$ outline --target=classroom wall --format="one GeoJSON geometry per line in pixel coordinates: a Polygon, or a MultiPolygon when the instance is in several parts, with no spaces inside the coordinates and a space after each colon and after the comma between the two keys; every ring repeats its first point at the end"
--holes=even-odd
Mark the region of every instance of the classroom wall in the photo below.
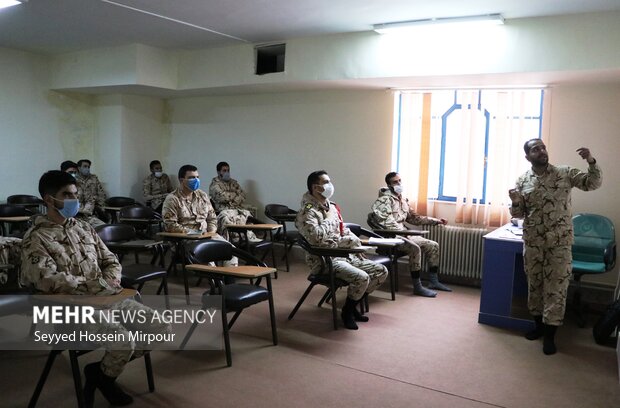
{"type": "Polygon", "coordinates": [[[248,202],[258,205],[260,216],[265,204],[281,203],[298,210],[301,197],[306,189],[306,177],[312,170],[325,169],[330,174],[335,186],[334,200],[342,207],[345,218],[353,222],[365,223],[366,215],[386,172],[390,169],[393,99],[390,93],[383,91],[325,91],[226,97],[187,98],[170,101],[171,115],[171,148],[168,160],[176,171],[182,164],[191,163],[199,167],[203,189],[207,190],[211,179],[216,176],[216,162],[227,161],[231,166],[231,176],[239,181],[248,194],[248,202]]]}
{"type": "MultiPolygon", "coordinates": [[[[577,85],[557,87],[552,89],[550,136],[548,147],[551,163],[571,165],[585,170],[588,166],[574,150],[583,146],[588,147],[603,170],[603,184],[600,189],[590,192],[573,189],[573,212],[590,212],[604,215],[613,221],[617,229],[620,228],[620,165],[618,154],[620,150],[620,83],[600,85],[577,85]]],[[[614,272],[593,277],[584,277],[584,281],[602,282],[615,286],[619,267],[617,265],[614,272]]],[[[620,235],[617,231],[616,240],[620,239],[620,235]]]]}

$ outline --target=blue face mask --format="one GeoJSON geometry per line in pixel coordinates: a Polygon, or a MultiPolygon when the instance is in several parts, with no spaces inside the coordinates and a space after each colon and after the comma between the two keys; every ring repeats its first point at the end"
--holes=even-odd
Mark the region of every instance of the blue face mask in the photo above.
{"type": "Polygon", "coordinates": [[[200,179],[198,178],[192,178],[194,179],[189,179],[187,180],[187,184],[190,190],[195,191],[199,189],[200,187],[200,179]]]}
{"type": "Polygon", "coordinates": [[[221,176],[222,180],[225,181],[229,181],[231,177],[230,176],[230,172],[223,172],[221,176]]]}
{"type": "MultiPolygon", "coordinates": [[[[63,199],[63,208],[60,209],[56,208],[57,211],[65,218],[71,218],[75,217],[78,213],[80,206],[78,199],[63,199]]],[[[56,201],[61,201],[54,198],[52,198],[56,201]]]]}

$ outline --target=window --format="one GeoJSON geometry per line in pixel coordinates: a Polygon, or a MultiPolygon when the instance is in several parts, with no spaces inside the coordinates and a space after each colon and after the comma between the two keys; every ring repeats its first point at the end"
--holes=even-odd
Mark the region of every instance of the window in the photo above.
{"type": "Polygon", "coordinates": [[[428,200],[475,204],[508,204],[507,190],[512,187],[517,177],[529,168],[529,164],[524,158],[522,147],[526,140],[542,137],[542,121],[544,89],[498,90],[461,90],[420,91],[404,91],[397,94],[395,101],[395,124],[393,166],[404,178],[405,188],[411,201],[428,200]]]}

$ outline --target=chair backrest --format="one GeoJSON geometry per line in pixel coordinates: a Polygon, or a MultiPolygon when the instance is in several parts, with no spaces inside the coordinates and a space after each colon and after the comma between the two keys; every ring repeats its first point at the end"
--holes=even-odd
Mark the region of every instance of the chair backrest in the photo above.
{"type": "Polygon", "coordinates": [[[115,197],[109,197],[106,201],[106,205],[110,207],[122,207],[129,206],[135,204],[136,204],[136,202],[133,198],[127,197],[117,196],[113,196],[115,197]]]}
{"type": "Polygon", "coordinates": [[[29,210],[23,206],[10,204],[0,204],[0,216],[3,217],[29,216],[33,215],[33,212],[29,210]]]}
{"type": "Polygon", "coordinates": [[[296,214],[297,212],[289,208],[288,206],[280,204],[269,204],[265,206],[265,214],[268,218],[272,219],[271,216],[274,215],[279,215],[296,214]]]}
{"type": "Polygon", "coordinates": [[[31,195],[12,195],[7,198],[7,204],[22,205],[40,205],[45,204],[43,200],[35,196],[31,195]]]}
{"type": "Polygon", "coordinates": [[[229,260],[234,256],[243,261],[248,265],[262,266],[266,266],[265,264],[247,252],[237,248],[227,241],[215,240],[208,239],[185,244],[186,253],[186,257],[189,262],[193,264],[205,264],[211,262],[217,262],[229,260]]]}
{"type": "Polygon", "coordinates": [[[151,207],[136,205],[124,206],[126,207],[121,208],[120,213],[120,218],[135,219],[159,219],[162,217],[154,211],[151,207]]]}
{"type": "Polygon", "coordinates": [[[105,242],[103,243],[128,241],[136,238],[136,232],[133,226],[126,224],[107,224],[99,226],[95,229],[100,238],[105,242]]]}
{"type": "Polygon", "coordinates": [[[593,262],[604,263],[612,268],[615,262],[615,230],[613,223],[606,217],[600,215],[584,213],[573,216],[574,242],[572,248],[573,260],[588,262],[593,262]],[[614,251],[613,255],[609,253],[610,249],[614,251]],[[613,256],[613,259],[609,258],[613,256]]]}

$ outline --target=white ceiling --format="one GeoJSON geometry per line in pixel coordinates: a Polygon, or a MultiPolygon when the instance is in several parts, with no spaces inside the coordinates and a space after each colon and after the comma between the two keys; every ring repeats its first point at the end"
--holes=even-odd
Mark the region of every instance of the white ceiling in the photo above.
{"type": "Polygon", "coordinates": [[[0,46],[48,54],[53,54],[85,49],[136,43],[165,48],[195,49],[242,43],[262,43],[316,35],[370,30],[373,24],[436,17],[448,17],[500,13],[507,19],[516,18],[620,10],[620,0],[269,0],[29,0],[26,4],[0,10],[0,46]]]}

